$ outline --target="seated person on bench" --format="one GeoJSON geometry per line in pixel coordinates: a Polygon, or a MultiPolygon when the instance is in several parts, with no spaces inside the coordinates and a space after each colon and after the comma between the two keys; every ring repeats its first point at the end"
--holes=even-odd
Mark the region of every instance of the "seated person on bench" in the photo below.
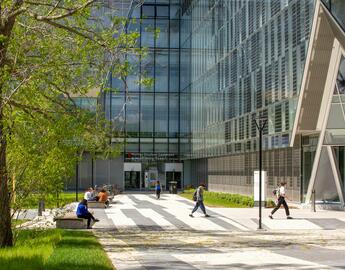
{"type": "Polygon", "coordinates": [[[107,193],[105,189],[102,189],[98,194],[98,201],[100,202],[104,202],[107,207],[109,206],[108,194],[107,193]]]}
{"type": "Polygon", "coordinates": [[[94,196],[95,191],[94,191],[92,187],[88,188],[90,189],[87,189],[84,195],[84,199],[88,201],[97,201],[98,196],[94,196]]]}
{"type": "Polygon", "coordinates": [[[85,199],[83,199],[79,204],[77,208],[77,209],[76,213],[78,218],[83,218],[88,220],[87,223],[87,228],[89,229],[91,228],[90,223],[91,225],[91,218],[94,222],[98,222],[99,220],[94,217],[88,210],[87,205],[87,200],[85,199]]]}

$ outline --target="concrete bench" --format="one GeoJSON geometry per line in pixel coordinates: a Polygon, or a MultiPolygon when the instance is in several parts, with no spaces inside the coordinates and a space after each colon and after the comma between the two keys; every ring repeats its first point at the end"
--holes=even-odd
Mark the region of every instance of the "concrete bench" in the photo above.
{"type": "Polygon", "coordinates": [[[106,206],[104,202],[92,201],[88,201],[88,208],[104,208],[102,209],[106,208],[106,206]]]}
{"type": "Polygon", "coordinates": [[[86,229],[87,227],[87,219],[79,218],[75,215],[77,214],[70,212],[72,213],[67,213],[67,214],[61,217],[57,217],[53,220],[56,221],[56,228],[67,229],[86,229]]]}

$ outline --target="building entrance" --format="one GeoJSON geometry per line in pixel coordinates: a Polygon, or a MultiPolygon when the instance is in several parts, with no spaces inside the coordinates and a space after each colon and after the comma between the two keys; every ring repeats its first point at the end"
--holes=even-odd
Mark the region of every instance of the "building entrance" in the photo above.
{"type": "Polygon", "coordinates": [[[140,189],[140,171],[125,171],[125,189],[140,189]]]}
{"type": "Polygon", "coordinates": [[[167,182],[166,188],[168,191],[169,187],[169,182],[175,181],[176,183],[177,181],[177,189],[181,189],[182,188],[181,173],[182,172],[167,171],[166,174],[166,184],[167,182]]]}

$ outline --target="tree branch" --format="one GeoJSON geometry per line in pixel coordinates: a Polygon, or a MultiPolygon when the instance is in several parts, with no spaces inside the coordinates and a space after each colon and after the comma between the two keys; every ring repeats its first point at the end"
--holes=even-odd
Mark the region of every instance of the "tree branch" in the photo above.
{"type": "Polygon", "coordinates": [[[36,1],[38,2],[36,2],[28,1],[24,0],[26,4],[36,6],[45,6],[50,7],[54,8],[52,9],[57,8],[65,10],[71,10],[62,6],[58,6],[61,2],[61,0],[58,1],[55,5],[53,4],[41,2],[36,1]]]}
{"type": "Polygon", "coordinates": [[[10,14],[14,12],[20,8],[23,4],[23,0],[17,0],[13,1],[13,2],[12,6],[10,10],[10,14]]]}
{"type": "Polygon", "coordinates": [[[23,84],[29,80],[30,80],[31,76],[30,76],[26,78],[21,81],[17,86],[9,95],[9,96],[1,98],[3,99],[3,101],[0,106],[0,111],[4,106],[8,105],[7,104],[20,88],[23,84]]]}
{"type": "Polygon", "coordinates": [[[58,0],[52,9],[50,10],[46,16],[48,16],[54,12],[58,7],[61,2],[61,0],[58,0]]]}
{"type": "Polygon", "coordinates": [[[73,98],[71,97],[69,92],[62,89],[56,84],[54,82],[48,81],[46,80],[47,83],[52,85],[52,86],[56,88],[56,90],[63,94],[67,96],[68,100],[70,100],[72,103],[74,107],[78,107],[77,106],[73,98]]]}
{"type": "MultiPolygon", "coordinates": [[[[84,9],[97,1],[95,0],[89,0],[89,1],[85,3],[85,4],[75,8],[71,9],[69,12],[62,14],[54,16],[43,16],[33,13],[33,17],[34,17],[38,20],[42,21],[46,21],[59,20],[64,18],[69,17],[73,15],[79,11],[84,9]]],[[[32,2],[31,3],[32,5],[32,2]]]]}
{"type": "Polygon", "coordinates": [[[24,7],[20,7],[22,8],[19,8],[11,12],[7,17],[7,19],[15,18],[16,17],[22,13],[24,13],[27,9],[24,7]]]}
{"type": "Polygon", "coordinates": [[[21,109],[25,112],[27,113],[30,112],[29,114],[31,115],[31,112],[36,112],[41,114],[47,118],[48,119],[52,119],[52,118],[49,114],[49,112],[51,113],[51,111],[49,111],[42,110],[42,109],[35,106],[24,104],[17,102],[13,100],[9,100],[8,103],[9,104],[13,105],[13,106],[21,109]]]}
{"type": "Polygon", "coordinates": [[[48,19],[42,18],[37,17],[35,14],[30,14],[30,16],[31,16],[37,20],[40,21],[44,22],[57,28],[63,29],[67,31],[75,34],[84,38],[93,41],[91,42],[95,42],[102,47],[106,48],[106,45],[92,38],[92,37],[85,34],[73,28],[66,25],[64,25],[48,19]]]}

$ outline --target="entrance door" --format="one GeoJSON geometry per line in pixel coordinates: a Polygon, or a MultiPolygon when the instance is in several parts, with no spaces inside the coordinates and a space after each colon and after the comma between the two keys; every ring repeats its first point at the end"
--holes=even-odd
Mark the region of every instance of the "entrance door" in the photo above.
{"type": "Polygon", "coordinates": [[[138,171],[125,171],[125,189],[140,189],[140,172],[138,171]]]}
{"type": "Polygon", "coordinates": [[[175,172],[167,171],[166,174],[166,189],[168,190],[170,185],[169,182],[172,181],[176,181],[177,183],[177,187],[178,189],[182,189],[181,172],[175,172]]]}

